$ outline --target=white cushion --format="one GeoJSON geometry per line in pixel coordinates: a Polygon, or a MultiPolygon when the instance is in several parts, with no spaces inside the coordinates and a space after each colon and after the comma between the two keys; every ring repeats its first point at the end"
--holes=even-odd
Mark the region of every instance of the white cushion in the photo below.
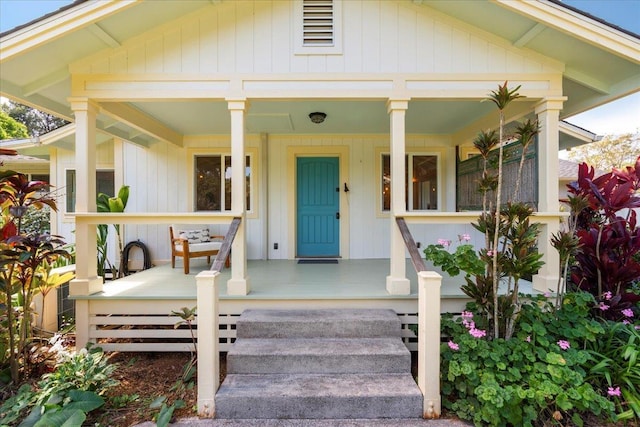
{"type": "MultiPolygon", "coordinates": [[[[199,243],[189,243],[189,252],[196,252],[209,251],[218,250],[222,247],[222,242],[218,241],[209,241],[211,242],[199,243]]],[[[182,250],[182,245],[178,243],[176,245],[177,249],[182,250]]]]}

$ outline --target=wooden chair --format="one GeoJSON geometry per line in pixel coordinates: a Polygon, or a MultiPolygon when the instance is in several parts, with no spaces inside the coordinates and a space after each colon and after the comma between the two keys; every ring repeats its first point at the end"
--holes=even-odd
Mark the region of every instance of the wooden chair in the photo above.
{"type": "MultiPolygon", "coordinates": [[[[217,255],[222,245],[225,236],[209,235],[209,229],[196,226],[187,226],[174,229],[174,226],[170,226],[169,229],[171,244],[171,258],[172,268],[175,268],[175,257],[183,257],[184,274],[189,274],[190,268],[190,259],[202,257],[207,257],[207,263],[211,265],[211,256],[217,255]]],[[[230,264],[229,256],[225,262],[225,267],[229,268],[230,264]]]]}

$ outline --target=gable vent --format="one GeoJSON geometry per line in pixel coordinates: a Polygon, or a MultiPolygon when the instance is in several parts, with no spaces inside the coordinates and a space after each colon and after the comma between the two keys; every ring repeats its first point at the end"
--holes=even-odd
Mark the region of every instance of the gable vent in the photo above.
{"type": "Polygon", "coordinates": [[[304,46],[332,46],[334,43],[334,7],[333,0],[303,0],[303,42],[304,46]]]}

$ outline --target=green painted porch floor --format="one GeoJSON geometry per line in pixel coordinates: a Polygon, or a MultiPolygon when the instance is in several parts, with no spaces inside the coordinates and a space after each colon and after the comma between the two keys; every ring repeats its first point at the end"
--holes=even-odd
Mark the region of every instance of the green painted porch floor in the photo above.
{"type": "MultiPolygon", "coordinates": [[[[389,295],[386,290],[386,277],[389,272],[389,259],[362,259],[358,260],[340,260],[338,264],[299,264],[294,260],[248,260],[247,269],[251,290],[248,296],[228,296],[226,284],[232,273],[228,268],[221,273],[220,282],[220,299],[261,299],[266,300],[291,299],[417,299],[417,275],[408,259],[406,271],[411,284],[411,294],[407,296],[389,295]]],[[[196,298],[196,274],[209,268],[205,258],[191,260],[191,273],[185,276],[180,260],[173,270],[169,264],[160,265],[105,284],[103,291],[82,299],[120,298],[125,299],[187,299],[191,300],[196,298]]],[[[441,298],[466,299],[459,287],[465,282],[463,276],[452,278],[438,271],[443,277],[441,292],[441,298]]],[[[523,281],[520,286],[523,293],[532,293],[531,283],[523,281]]]]}

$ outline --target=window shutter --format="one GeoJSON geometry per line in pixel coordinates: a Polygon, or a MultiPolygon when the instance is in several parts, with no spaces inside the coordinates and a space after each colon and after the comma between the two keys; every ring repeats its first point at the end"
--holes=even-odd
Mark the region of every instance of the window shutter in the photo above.
{"type": "Polygon", "coordinates": [[[303,0],[303,42],[304,46],[334,46],[334,9],[333,0],[303,0]]]}

